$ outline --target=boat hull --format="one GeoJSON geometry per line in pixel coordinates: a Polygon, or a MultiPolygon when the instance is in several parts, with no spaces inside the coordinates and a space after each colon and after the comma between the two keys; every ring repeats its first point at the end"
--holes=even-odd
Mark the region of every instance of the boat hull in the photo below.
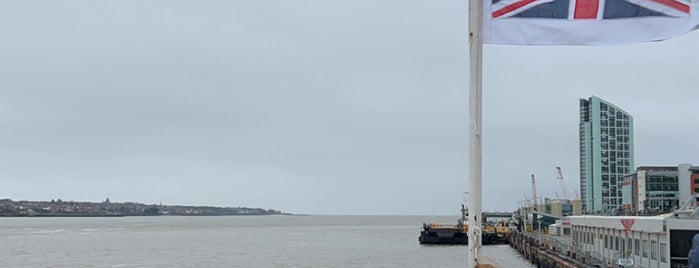
{"type": "Polygon", "coordinates": [[[426,228],[420,233],[419,240],[420,244],[467,244],[468,240],[467,233],[458,228],[426,228]]]}

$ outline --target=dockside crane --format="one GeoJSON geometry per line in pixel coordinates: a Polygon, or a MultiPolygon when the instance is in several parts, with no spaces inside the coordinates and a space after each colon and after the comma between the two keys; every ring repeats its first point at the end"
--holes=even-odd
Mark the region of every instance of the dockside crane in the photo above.
{"type": "Polygon", "coordinates": [[[560,167],[556,167],[556,173],[560,183],[561,189],[563,196],[563,198],[568,199],[569,199],[569,197],[567,193],[562,172],[562,170],[560,167]]]}
{"type": "Polygon", "coordinates": [[[524,206],[528,212],[529,211],[532,210],[531,205],[531,199],[527,196],[526,192],[523,193],[524,199],[524,206]]]}
{"type": "Polygon", "coordinates": [[[533,173],[531,176],[532,186],[532,190],[533,206],[534,208],[532,209],[538,211],[538,209],[536,189],[535,177],[533,173]]]}

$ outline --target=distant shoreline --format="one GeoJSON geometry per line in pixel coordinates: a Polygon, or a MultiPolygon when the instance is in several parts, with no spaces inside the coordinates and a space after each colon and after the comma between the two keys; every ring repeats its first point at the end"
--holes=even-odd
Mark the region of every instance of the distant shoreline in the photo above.
{"type": "Polygon", "coordinates": [[[91,215],[87,214],[87,215],[74,214],[74,215],[69,214],[67,215],[0,215],[0,218],[25,218],[29,217],[38,218],[42,218],[61,217],[127,217],[129,216],[121,215],[91,215]]]}
{"type": "Polygon", "coordinates": [[[108,199],[103,202],[82,202],[57,200],[45,201],[14,201],[10,199],[0,199],[0,217],[116,217],[139,216],[244,216],[267,215],[292,215],[278,210],[257,208],[235,207],[195,206],[145,204],[130,202],[126,202],[122,203],[112,202],[108,199]]]}
{"type": "Polygon", "coordinates": [[[76,214],[69,214],[67,215],[0,215],[0,218],[45,218],[68,217],[72,217],[76,218],[81,217],[106,217],[110,218],[115,217],[225,217],[229,217],[264,216],[312,216],[308,214],[266,214],[228,215],[178,215],[174,214],[168,215],[92,215],[88,214],[84,215],[76,214]]]}

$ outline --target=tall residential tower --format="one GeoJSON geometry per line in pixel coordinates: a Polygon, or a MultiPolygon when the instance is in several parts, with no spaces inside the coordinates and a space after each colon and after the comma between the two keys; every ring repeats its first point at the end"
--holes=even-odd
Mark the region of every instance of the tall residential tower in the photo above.
{"type": "Polygon", "coordinates": [[[610,103],[597,97],[593,96],[587,99],[580,99],[580,181],[582,206],[585,213],[591,214],[595,213],[610,214],[621,210],[622,204],[622,191],[623,177],[634,170],[633,119],[631,115],[610,103]]]}

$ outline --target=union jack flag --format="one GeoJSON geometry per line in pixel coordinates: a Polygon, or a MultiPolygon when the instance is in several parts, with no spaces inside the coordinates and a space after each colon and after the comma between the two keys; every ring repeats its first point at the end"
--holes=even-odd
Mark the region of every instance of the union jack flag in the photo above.
{"type": "Polygon", "coordinates": [[[584,45],[611,45],[663,40],[685,34],[699,28],[699,17],[695,11],[699,9],[699,0],[484,0],[484,8],[483,25],[484,43],[497,44],[584,45]]]}
{"type": "Polygon", "coordinates": [[[491,11],[491,15],[493,19],[499,19],[512,17],[527,18],[542,18],[575,20],[582,19],[594,19],[598,20],[607,19],[632,18],[653,16],[686,17],[690,16],[690,5],[689,1],[683,0],[492,0],[491,11]]]}

